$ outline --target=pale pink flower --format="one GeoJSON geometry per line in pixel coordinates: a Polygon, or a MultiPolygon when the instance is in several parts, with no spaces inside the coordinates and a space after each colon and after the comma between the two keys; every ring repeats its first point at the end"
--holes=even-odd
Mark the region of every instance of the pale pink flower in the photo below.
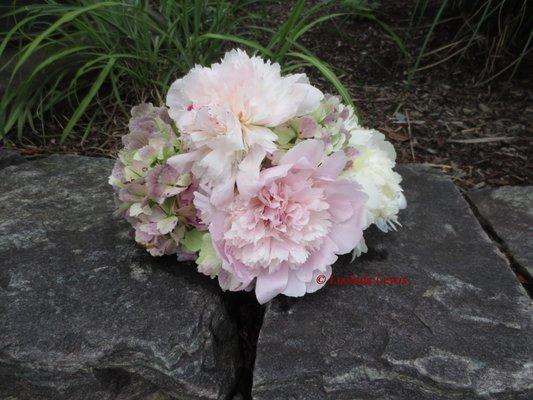
{"type": "Polygon", "coordinates": [[[171,122],[166,107],[155,107],[150,103],[142,103],[132,108],[131,113],[132,117],[129,123],[129,133],[123,136],[122,140],[125,149],[139,149],[149,144],[149,140],[155,138],[159,138],[161,135],[162,126],[169,126],[171,122]]]}
{"type": "Polygon", "coordinates": [[[160,256],[164,254],[171,254],[177,252],[177,244],[182,237],[185,231],[184,226],[178,224],[178,218],[172,215],[168,215],[157,205],[152,206],[146,205],[143,208],[131,207],[128,211],[127,219],[132,225],[135,231],[135,240],[149,251],[152,256],[160,256]]]}
{"type": "MultiPolygon", "coordinates": [[[[281,76],[279,64],[264,60],[258,57],[249,57],[243,50],[234,50],[227,53],[221,62],[207,67],[196,66],[184,77],[174,82],[167,95],[167,103],[170,117],[175,121],[182,134],[182,138],[189,151],[193,153],[192,171],[202,184],[207,184],[211,187],[235,181],[235,177],[239,170],[256,179],[259,172],[260,165],[266,154],[275,152],[277,135],[270,129],[298,116],[311,112],[318,107],[323,94],[311,85],[304,74],[281,76]]],[[[169,159],[171,165],[180,164],[183,154],[169,159]]]]}
{"type": "Polygon", "coordinates": [[[154,256],[176,253],[182,258],[190,259],[192,254],[185,254],[179,243],[187,229],[202,227],[192,202],[192,192],[198,187],[193,185],[190,173],[181,173],[166,163],[166,159],[180,151],[180,142],[165,107],[156,107],[148,103],[133,107],[129,124],[129,133],[123,137],[124,148],[120,152],[109,180],[116,190],[118,206],[117,214],[123,215],[134,228],[136,241],[147,249],[154,256]]]}
{"type": "Polygon", "coordinates": [[[306,116],[297,119],[298,129],[300,133],[302,138],[312,138],[316,136],[319,129],[319,125],[310,117],[306,116]]]}
{"type": "Polygon", "coordinates": [[[143,103],[132,108],[131,113],[132,117],[129,122],[129,133],[121,138],[125,147],[119,152],[119,156],[108,182],[115,187],[121,187],[140,178],[144,178],[154,163],[163,161],[170,156],[175,154],[179,149],[179,140],[171,125],[171,120],[165,107],[155,107],[150,103],[143,103]]]}
{"type": "Polygon", "coordinates": [[[199,188],[198,182],[196,179],[192,179],[192,181],[188,187],[178,195],[178,201],[175,202],[174,205],[173,213],[182,217],[187,224],[201,231],[208,229],[203,222],[200,216],[199,212],[194,205],[195,194],[199,188]]]}
{"type": "Polygon", "coordinates": [[[259,302],[264,303],[280,293],[290,296],[302,296],[307,292],[312,292],[323,286],[315,282],[317,275],[323,274],[327,280],[331,274],[331,265],[337,260],[337,255],[350,252],[361,239],[364,223],[364,204],[366,197],[355,182],[337,179],[348,161],[343,152],[337,152],[323,160],[325,147],[322,141],[311,139],[300,143],[285,154],[278,165],[261,171],[257,181],[241,183],[247,190],[238,194],[225,210],[213,207],[207,202],[198,202],[197,207],[211,219],[209,228],[215,248],[222,263],[219,282],[223,288],[231,290],[243,290],[255,282],[255,292],[259,302]]]}
{"type": "Polygon", "coordinates": [[[138,229],[135,229],[135,241],[140,244],[153,256],[159,256],[171,254],[175,253],[177,248],[176,242],[172,239],[166,236],[158,235],[154,235],[148,234],[138,229]]]}
{"type": "Polygon", "coordinates": [[[146,180],[149,197],[161,204],[167,198],[175,196],[186,190],[191,182],[191,178],[190,174],[181,174],[167,163],[163,165],[159,165],[150,170],[147,175],[146,180]]]}
{"type": "MultiPolygon", "coordinates": [[[[179,168],[180,162],[183,158],[194,156],[194,162],[190,164],[190,169],[194,176],[200,178],[203,184],[213,187],[230,179],[235,173],[238,165],[246,155],[246,146],[243,139],[241,124],[235,116],[225,107],[214,105],[210,106],[203,106],[196,110],[187,111],[191,120],[181,124],[182,138],[184,144],[191,152],[170,158],[169,163],[179,168]]],[[[264,149],[256,142],[257,149],[261,149],[262,154],[272,150],[273,143],[265,141],[262,145],[264,149]]],[[[260,163],[261,159],[256,161],[260,163]]]]}

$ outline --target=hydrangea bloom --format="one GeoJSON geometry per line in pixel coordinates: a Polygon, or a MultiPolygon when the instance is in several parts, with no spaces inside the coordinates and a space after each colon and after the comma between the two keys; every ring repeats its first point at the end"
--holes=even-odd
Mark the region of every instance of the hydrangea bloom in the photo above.
{"type": "Polygon", "coordinates": [[[192,203],[192,193],[196,188],[190,174],[182,174],[166,163],[166,159],[180,151],[180,142],[171,125],[171,121],[165,108],[154,107],[150,104],[142,104],[132,109],[132,117],[129,125],[130,133],[123,137],[124,148],[120,153],[109,180],[110,184],[115,187],[120,205],[119,210],[135,229],[135,240],[142,245],[154,256],[176,253],[180,248],[179,243],[187,230],[187,225],[196,228],[203,227],[197,220],[196,211],[192,203]]]}
{"type": "Polygon", "coordinates": [[[396,155],[393,148],[378,131],[362,128],[351,106],[343,105],[336,96],[325,96],[310,84],[304,75],[280,76],[280,66],[236,50],[227,53],[221,62],[207,67],[196,67],[172,85],[167,96],[167,108],[144,104],[133,108],[129,127],[131,132],[122,139],[124,144],[110,178],[117,194],[119,210],[135,229],[135,239],[153,255],[176,253],[179,261],[195,260],[199,272],[217,279],[223,290],[254,290],[259,302],[264,303],[279,294],[299,296],[318,290],[329,278],[338,255],[354,251],[355,256],[366,249],[362,231],[373,223],[386,232],[398,224],[397,213],[406,205],[400,184],[401,178],[394,170],[396,155]]]}
{"type": "Polygon", "coordinates": [[[349,138],[351,129],[359,128],[357,120],[352,107],[346,106],[340,102],[339,98],[335,96],[327,95],[326,96],[315,111],[306,115],[294,118],[287,122],[275,128],[275,131],[279,137],[278,141],[281,145],[289,148],[292,146],[291,141],[297,141],[308,139],[318,139],[322,141],[326,144],[326,153],[329,154],[344,148],[349,138]]]}
{"type": "Polygon", "coordinates": [[[212,220],[209,227],[215,247],[222,261],[222,268],[234,278],[229,282],[219,281],[230,290],[240,290],[248,287],[254,280],[257,299],[262,303],[281,293],[291,296],[300,296],[317,289],[316,276],[323,273],[328,279],[331,274],[331,265],[337,260],[337,254],[344,254],[351,251],[361,238],[364,224],[364,205],[366,196],[354,182],[337,179],[348,161],[342,151],[323,159],[325,147],[323,141],[309,140],[298,144],[281,159],[279,165],[262,170],[259,178],[246,194],[238,194],[226,210],[217,209],[211,212],[212,220]]]}

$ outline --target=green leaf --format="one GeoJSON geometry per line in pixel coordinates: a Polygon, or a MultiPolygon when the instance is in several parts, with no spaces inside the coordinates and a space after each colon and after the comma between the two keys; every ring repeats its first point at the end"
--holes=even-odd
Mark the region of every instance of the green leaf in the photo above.
{"type": "Polygon", "coordinates": [[[195,253],[201,249],[202,245],[202,240],[204,233],[194,229],[186,232],[184,236],[179,242],[185,247],[185,249],[192,253],[195,253]]]}
{"type": "Polygon", "coordinates": [[[60,143],[63,144],[66,139],[75,125],[79,119],[83,114],[94,97],[99,90],[105,80],[113,67],[113,66],[117,58],[110,58],[106,65],[101,71],[96,80],[87,94],[83,99],[69,120],[61,135],[60,143]]]}
{"type": "Polygon", "coordinates": [[[202,236],[202,242],[198,257],[196,260],[196,263],[203,274],[209,274],[213,278],[217,275],[219,271],[222,264],[213,246],[212,241],[211,235],[208,233],[204,233],[202,236]]]}
{"type": "Polygon", "coordinates": [[[273,128],[274,133],[278,136],[278,140],[277,140],[280,146],[284,146],[291,142],[296,136],[296,132],[291,128],[287,126],[281,126],[274,129],[273,128]]]}
{"type": "Polygon", "coordinates": [[[348,13],[336,13],[327,15],[318,18],[313,21],[300,29],[294,36],[292,40],[295,41],[304,34],[315,26],[323,22],[342,16],[348,15],[348,13]]]}
{"type": "Polygon", "coordinates": [[[79,47],[68,48],[62,51],[53,54],[35,67],[28,78],[25,79],[30,80],[39,72],[51,64],[67,56],[90,48],[90,46],[77,46],[79,47]]]}

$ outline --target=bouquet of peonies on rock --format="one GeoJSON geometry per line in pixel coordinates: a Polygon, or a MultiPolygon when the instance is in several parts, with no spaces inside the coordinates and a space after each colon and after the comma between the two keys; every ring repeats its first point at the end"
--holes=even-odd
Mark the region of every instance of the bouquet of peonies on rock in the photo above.
{"type": "Polygon", "coordinates": [[[277,295],[300,296],[320,289],[331,275],[331,267],[338,255],[353,252],[355,257],[366,250],[362,232],[373,224],[385,232],[398,225],[397,213],[407,205],[400,186],[401,178],[394,170],[396,154],[393,147],[380,132],[362,127],[350,106],[343,105],[337,97],[326,95],[311,85],[304,74],[281,75],[279,65],[247,54],[239,49],[227,53],[221,61],[209,67],[196,66],[188,74],[171,85],[163,108],[144,103],[133,108],[128,134],[123,137],[124,148],[120,152],[110,179],[117,193],[118,211],[135,229],[135,240],[155,256],[176,253],[179,261],[195,260],[199,272],[217,278],[222,290],[254,290],[259,303],[265,303],[277,295]]]}

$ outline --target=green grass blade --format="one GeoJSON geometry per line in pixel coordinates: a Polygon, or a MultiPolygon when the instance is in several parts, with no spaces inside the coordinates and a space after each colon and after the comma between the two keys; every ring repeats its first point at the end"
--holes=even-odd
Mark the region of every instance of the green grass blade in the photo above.
{"type": "Polygon", "coordinates": [[[3,56],[2,55],[10,41],[12,40],[13,35],[25,25],[29,22],[39,17],[36,14],[35,16],[27,17],[18,22],[5,36],[0,45],[0,56],[3,56]]]}
{"type": "Polygon", "coordinates": [[[116,60],[115,58],[111,58],[105,66],[101,71],[96,80],[87,94],[80,103],[69,120],[61,135],[60,143],[63,144],[66,139],[75,125],[79,119],[83,114],[93,98],[99,90],[102,85],[109,74],[116,60]]]}
{"type": "Polygon", "coordinates": [[[293,9],[286,22],[283,24],[281,29],[278,34],[274,35],[273,41],[268,47],[270,51],[276,43],[282,44],[278,51],[274,52],[274,59],[279,62],[282,61],[290,45],[293,40],[293,36],[291,33],[297,23],[300,16],[305,5],[305,0],[297,0],[296,4],[293,9]]]}
{"type": "Polygon", "coordinates": [[[311,29],[317,25],[321,23],[338,17],[343,16],[350,15],[347,13],[333,13],[335,14],[331,14],[320,17],[309,23],[303,27],[298,30],[293,37],[292,40],[295,41],[304,34],[311,29]]]}
{"type": "Polygon", "coordinates": [[[121,3],[109,2],[103,2],[94,4],[71,11],[65,14],[39,35],[35,38],[21,56],[14,69],[13,74],[15,74],[29,57],[34,52],[41,42],[51,35],[55,31],[61,26],[66,23],[76,18],[82,14],[101,7],[115,6],[121,3]]]}
{"type": "Polygon", "coordinates": [[[34,79],[35,75],[45,68],[53,63],[70,55],[90,48],[90,46],[80,46],[78,47],[68,48],[64,50],[57,53],[53,54],[35,67],[27,79],[28,80],[34,79]]]}
{"type": "Polygon", "coordinates": [[[440,20],[442,14],[448,3],[448,0],[443,0],[441,5],[435,17],[429,30],[424,39],[424,41],[416,60],[414,65],[411,69],[408,76],[408,85],[410,85],[412,81],[414,74],[418,68],[427,46],[434,30],[436,26],[440,20]]]}
{"type": "Polygon", "coordinates": [[[287,54],[288,55],[302,60],[319,70],[320,73],[332,84],[343,99],[347,104],[352,106],[357,116],[359,121],[361,121],[360,113],[358,109],[355,105],[348,91],[335,74],[327,65],[317,58],[306,54],[296,52],[292,52],[287,54]]]}
{"type": "Polygon", "coordinates": [[[241,38],[241,37],[233,35],[226,34],[206,33],[199,38],[204,39],[212,39],[221,40],[225,41],[238,43],[246,46],[250,48],[258,51],[269,58],[273,58],[273,53],[269,50],[258,43],[257,42],[241,38]]]}
{"type": "Polygon", "coordinates": [[[396,44],[402,53],[406,58],[410,58],[410,56],[409,52],[408,52],[404,42],[395,32],[389,25],[385,23],[373,16],[368,16],[367,18],[377,23],[390,37],[396,44]]]}

